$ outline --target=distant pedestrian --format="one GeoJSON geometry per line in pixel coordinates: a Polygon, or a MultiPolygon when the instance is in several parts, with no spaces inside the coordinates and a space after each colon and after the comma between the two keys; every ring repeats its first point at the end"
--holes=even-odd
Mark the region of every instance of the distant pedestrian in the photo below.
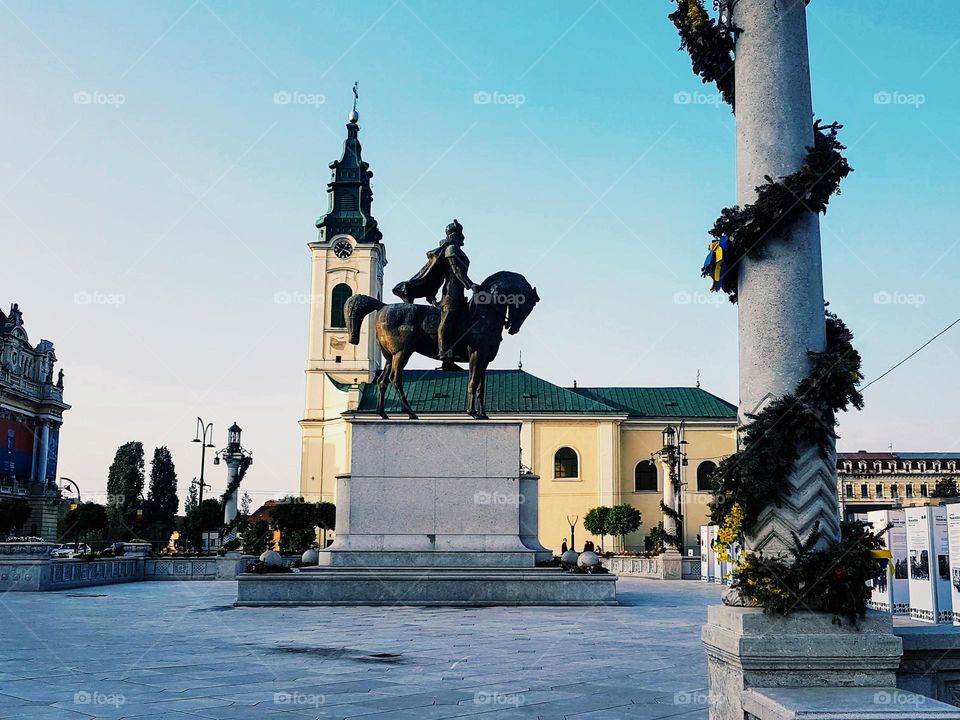
{"type": "Polygon", "coordinates": [[[566,539],[565,538],[562,542],[561,549],[561,554],[563,554],[567,552],[568,548],[566,539]]]}

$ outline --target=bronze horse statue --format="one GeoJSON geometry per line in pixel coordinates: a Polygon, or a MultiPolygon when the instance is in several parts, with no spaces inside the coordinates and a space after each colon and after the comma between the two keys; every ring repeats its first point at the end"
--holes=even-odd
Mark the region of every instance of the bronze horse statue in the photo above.
{"type": "MultiPolygon", "coordinates": [[[[539,300],[536,290],[518,273],[500,271],[486,278],[470,300],[457,345],[456,361],[469,363],[467,413],[477,419],[487,419],[484,402],[486,369],[498,353],[504,327],[510,335],[516,334],[539,300]]],[[[378,378],[378,394],[377,411],[381,417],[388,418],[384,408],[384,397],[388,385],[393,384],[403,410],[412,420],[417,417],[407,400],[403,388],[403,370],[414,352],[438,360],[438,329],[441,311],[434,306],[409,303],[386,304],[370,296],[359,294],[349,298],[344,306],[350,344],[359,345],[360,327],[365,317],[376,310],[376,334],[385,362],[378,378]]]]}

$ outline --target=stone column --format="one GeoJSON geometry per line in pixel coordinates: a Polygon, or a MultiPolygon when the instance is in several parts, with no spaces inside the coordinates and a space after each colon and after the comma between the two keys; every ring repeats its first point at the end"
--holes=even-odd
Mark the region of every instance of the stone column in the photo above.
{"type": "MultiPolygon", "coordinates": [[[[893,636],[890,615],[869,614],[858,630],[848,623],[833,625],[831,616],[808,612],[800,605],[790,617],[767,615],[759,608],[711,606],[701,634],[708,660],[710,720],[744,720],[743,691],[767,688],[815,689],[830,687],[868,686],[878,692],[893,692],[901,653],[901,641],[893,636]]],[[[738,202],[742,205],[755,200],[755,187],[764,183],[765,174],[778,179],[799,169],[813,140],[805,0],[740,0],[733,7],[733,24],[741,30],[736,45],[736,97],[738,202]]],[[[793,391],[810,370],[808,351],[823,351],[825,344],[821,256],[818,218],[811,212],[790,225],[774,227],[759,256],[744,260],[739,269],[740,420],[764,407],[772,399],[793,391]]],[[[840,536],[834,453],[825,458],[817,447],[802,447],[794,472],[781,480],[790,488],[782,508],[770,507],[761,515],[754,535],[745,538],[746,549],[772,555],[785,552],[792,544],[791,532],[805,540],[819,520],[823,547],[840,536]]],[[[821,717],[841,717],[833,707],[821,717]]],[[[874,718],[871,708],[857,708],[874,718]]]]}
{"type": "MultiPolygon", "coordinates": [[[[765,175],[776,178],[798,171],[814,138],[805,8],[804,0],[742,0],[734,5],[734,24],[741,29],[736,46],[737,198],[740,206],[755,201],[755,187],[765,183],[765,175]]],[[[821,351],[826,347],[819,224],[816,214],[808,213],[795,223],[774,228],[758,256],[742,260],[739,271],[739,313],[740,419],[763,408],[770,400],[793,391],[810,370],[808,351],[821,351]]],[[[818,447],[802,447],[794,472],[782,481],[791,488],[782,508],[770,507],[761,517],[754,535],[746,538],[746,550],[777,554],[792,547],[791,532],[805,540],[818,520],[823,534],[822,547],[839,538],[839,519],[834,457],[824,458],[818,447]]]]}
{"type": "Polygon", "coordinates": [[[43,421],[41,427],[40,453],[38,467],[37,481],[45,485],[48,462],[49,448],[49,434],[50,426],[48,422],[43,421]]]}

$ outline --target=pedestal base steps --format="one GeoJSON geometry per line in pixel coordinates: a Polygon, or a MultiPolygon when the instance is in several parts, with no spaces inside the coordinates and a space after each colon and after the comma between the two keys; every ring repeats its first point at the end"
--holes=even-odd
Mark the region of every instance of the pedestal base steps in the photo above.
{"type": "Polygon", "coordinates": [[[467,568],[432,567],[428,568],[303,568],[298,574],[242,576],[238,586],[237,606],[332,605],[500,606],[529,606],[616,605],[616,577],[612,575],[579,575],[567,573],[557,568],[504,569],[471,567],[467,568]]]}

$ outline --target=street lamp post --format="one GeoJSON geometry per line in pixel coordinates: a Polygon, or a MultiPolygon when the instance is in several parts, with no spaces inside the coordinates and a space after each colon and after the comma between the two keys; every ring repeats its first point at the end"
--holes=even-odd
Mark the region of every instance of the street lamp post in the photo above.
{"type": "Polygon", "coordinates": [[[61,476],[61,482],[72,486],[77,495],[78,505],[81,501],[81,496],[79,488],[75,481],[67,477],[61,476]]]}
{"type": "Polygon", "coordinates": [[[663,447],[658,454],[667,466],[668,476],[664,484],[664,506],[675,512],[679,519],[679,523],[665,513],[664,518],[664,529],[677,537],[677,550],[683,555],[684,549],[683,503],[683,468],[688,464],[685,435],[685,421],[681,421],[678,426],[668,425],[662,432],[663,447]]]}
{"type": "Polygon", "coordinates": [[[198,415],[197,420],[196,437],[192,442],[201,444],[201,464],[199,482],[199,495],[198,506],[203,504],[203,492],[205,485],[204,477],[205,463],[205,452],[207,448],[214,448],[212,441],[213,435],[213,422],[204,424],[203,420],[198,415]]]}

